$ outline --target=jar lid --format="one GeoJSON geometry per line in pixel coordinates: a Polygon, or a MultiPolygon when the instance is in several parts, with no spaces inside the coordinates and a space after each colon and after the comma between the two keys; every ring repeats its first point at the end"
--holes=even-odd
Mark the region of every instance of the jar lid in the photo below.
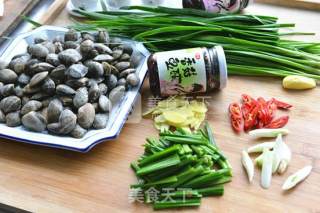
{"type": "Polygon", "coordinates": [[[228,75],[226,59],[224,51],[222,46],[215,46],[216,51],[218,60],[219,67],[220,79],[220,89],[222,89],[226,87],[227,85],[228,75]]]}

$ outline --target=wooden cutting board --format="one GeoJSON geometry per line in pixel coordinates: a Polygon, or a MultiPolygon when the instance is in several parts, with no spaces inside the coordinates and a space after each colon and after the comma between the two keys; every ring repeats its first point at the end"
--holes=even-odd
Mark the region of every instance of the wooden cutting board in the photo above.
{"type": "Polygon", "coordinates": [[[1,42],[3,38],[1,38],[2,36],[6,36],[18,25],[22,15],[26,15],[39,1],[40,0],[6,0],[4,1],[5,7],[4,16],[0,17],[0,42],[1,42]]]}

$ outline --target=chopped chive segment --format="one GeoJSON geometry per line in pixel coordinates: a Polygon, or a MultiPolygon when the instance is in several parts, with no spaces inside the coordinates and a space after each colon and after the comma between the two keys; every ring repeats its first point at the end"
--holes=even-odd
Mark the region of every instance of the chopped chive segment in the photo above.
{"type": "Polygon", "coordinates": [[[172,154],[180,150],[178,149],[181,149],[181,146],[177,145],[173,145],[175,146],[169,147],[169,148],[153,154],[153,155],[148,156],[144,158],[144,159],[139,162],[139,167],[143,167],[145,165],[155,161],[172,154]]]}
{"type": "Polygon", "coordinates": [[[189,182],[183,185],[186,187],[195,188],[196,188],[205,186],[211,182],[220,178],[224,176],[230,176],[231,174],[231,173],[230,169],[220,169],[222,170],[214,171],[210,172],[210,173],[196,178],[189,182]]]}
{"type": "Polygon", "coordinates": [[[151,165],[148,165],[139,169],[137,172],[137,174],[138,176],[145,175],[152,172],[166,168],[179,164],[181,162],[179,156],[175,154],[176,155],[170,156],[168,157],[151,165]]]}
{"type": "Polygon", "coordinates": [[[164,201],[158,201],[153,204],[154,210],[166,209],[171,208],[191,207],[196,207],[200,206],[201,202],[201,198],[191,198],[193,199],[177,200],[172,201],[168,201],[162,202],[164,201]]]}
{"type": "Polygon", "coordinates": [[[224,184],[231,181],[232,171],[231,166],[218,147],[210,143],[208,132],[213,132],[204,128],[194,133],[186,133],[179,130],[174,132],[168,131],[160,133],[160,139],[152,138],[148,138],[147,143],[144,145],[145,151],[138,161],[131,162],[131,166],[139,179],[138,183],[130,186],[136,190],[142,190],[144,197],[144,202],[153,205],[155,210],[185,207],[196,207],[200,205],[202,197],[209,196],[221,196],[224,192],[224,184]],[[152,191],[157,194],[156,200],[153,195],[148,193],[152,191]]]}
{"type": "Polygon", "coordinates": [[[222,185],[218,185],[216,186],[205,188],[199,189],[195,189],[197,192],[203,196],[220,196],[224,194],[224,186],[222,185]]]}

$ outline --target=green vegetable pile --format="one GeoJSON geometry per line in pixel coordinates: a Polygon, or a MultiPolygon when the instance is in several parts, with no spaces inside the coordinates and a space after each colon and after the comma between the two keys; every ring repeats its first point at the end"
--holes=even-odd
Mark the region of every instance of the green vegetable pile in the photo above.
{"type": "Polygon", "coordinates": [[[231,181],[232,172],[231,167],[226,158],[215,144],[211,129],[207,123],[204,128],[195,133],[186,132],[182,129],[178,129],[174,132],[168,131],[160,133],[160,139],[148,138],[145,146],[145,151],[138,161],[132,163],[131,166],[139,180],[137,184],[132,185],[131,188],[139,190],[142,192],[145,203],[152,203],[155,210],[171,208],[199,206],[202,197],[209,196],[221,196],[224,192],[224,188],[223,183],[231,181]],[[153,193],[149,194],[152,189],[153,193]]]}
{"type": "Polygon", "coordinates": [[[128,37],[144,43],[150,50],[155,51],[169,50],[192,47],[211,47],[215,45],[221,45],[224,47],[227,59],[229,74],[236,75],[261,76],[269,76],[284,77],[290,75],[299,75],[316,79],[320,79],[320,43],[285,40],[282,36],[293,34],[307,34],[309,33],[289,32],[280,32],[280,28],[292,28],[295,24],[279,24],[276,17],[234,14],[228,15],[208,13],[204,11],[191,9],[177,9],[161,7],[157,7],[131,6],[122,11],[90,12],[80,10],[76,11],[87,18],[85,22],[71,26],[80,31],[92,30],[102,28],[106,28],[111,35],[128,37]],[[142,12],[136,12],[132,9],[142,10],[142,12]]]}

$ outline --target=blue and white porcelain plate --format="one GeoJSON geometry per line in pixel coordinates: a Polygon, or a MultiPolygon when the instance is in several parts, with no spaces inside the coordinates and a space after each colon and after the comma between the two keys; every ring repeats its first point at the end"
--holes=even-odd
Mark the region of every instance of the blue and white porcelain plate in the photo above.
{"type": "MultiPolygon", "coordinates": [[[[140,79],[140,84],[136,87],[129,90],[124,97],[113,109],[110,113],[107,127],[105,129],[95,130],[90,130],[82,139],[77,139],[70,137],[56,136],[48,134],[47,132],[39,133],[32,132],[27,130],[22,126],[14,128],[6,126],[5,124],[0,124],[0,137],[9,139],[21,142],[52,147],[65,149],[82,152],[87,152],[94,146],[99,143],[117,138],[132,109],[139,94],[140,89],[147,72],[147,58],[150,54],[146,48],[140,43],[124,39],[123,41],[131,44],[134,50],[133,57],[137,63],[135,63],[136,71],[140,79]]],[[[26,53],[28,45],[33,43],[34,37],[45,36],[50,40],[59,35],[63,35],[69,29],[52,26],[42,26],[30,32],[22,34],[16,37],[0,57],[4,60],[8,62],[17,54],[26,53]]]]}

